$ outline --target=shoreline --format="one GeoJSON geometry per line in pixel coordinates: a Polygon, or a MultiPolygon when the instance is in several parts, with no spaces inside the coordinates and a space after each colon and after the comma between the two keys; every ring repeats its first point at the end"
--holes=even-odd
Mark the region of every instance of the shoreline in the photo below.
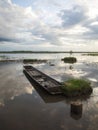
{"type": "MultiPolygon", "coordinates": [[[[46,53],[70,53],[70,51],[0,51],[0,54],[22,54],[27,53],[25,54],[31,53],[29,54],[34,53],[40,53],[38,54],[43,53],[41,54],[46,53]]],[[[72,51],[72,53],[98,53],[98,52],[92,52],[94,51],[91,52],[87,51],[89,52],[83,51],[79,51],[81,52],[76,51],[72,51]]]]}

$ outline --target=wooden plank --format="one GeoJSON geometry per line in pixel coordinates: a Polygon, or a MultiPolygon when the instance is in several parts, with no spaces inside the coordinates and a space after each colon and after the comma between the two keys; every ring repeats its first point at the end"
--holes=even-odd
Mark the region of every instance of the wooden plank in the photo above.
{"type": "Polygon", "coordinates": [[[26,72],[32,79],[33,80],[41,87],[45,89],[45,90],[51,94],[61,94],[62,92],[60,88],[61,84],[61,83],[52,78],[47,75],[43,73],[37,69],[31,66],[24,66],[24,69],[26,72]]]}

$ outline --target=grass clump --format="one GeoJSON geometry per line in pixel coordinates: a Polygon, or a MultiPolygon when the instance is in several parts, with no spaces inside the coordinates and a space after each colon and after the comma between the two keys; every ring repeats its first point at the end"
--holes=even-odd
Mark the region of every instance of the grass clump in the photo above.
{"type": "Polygon", "coordinates": [[[61,88],[64,94],[69,97],[77,96],[90,95],[92,93],[92,89],[90,85],[90,82],[82,79],[72,79],[70,80],[69,80],[63,83],[61,88]]]}
{"type": "Polygon", "coordinates": [[[64,63],[76,63],[77,61],[78,60],[74,57],[66,57],[61,60],[64,61],[64,63]]]}
{"type": "Polygon", "coordinates": [[[23,62],[25,64],[32,63],[30,64],[37,63],[46,63],[47,61],[47,60],[35,59],[24,59],[23,62]]]}

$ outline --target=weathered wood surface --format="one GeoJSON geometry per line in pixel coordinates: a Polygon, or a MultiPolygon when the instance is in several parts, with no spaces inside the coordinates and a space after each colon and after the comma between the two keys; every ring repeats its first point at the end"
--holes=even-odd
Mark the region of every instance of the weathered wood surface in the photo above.
{"type": "Polygon", "coordinates": [[[61,83],[52,78],[45,74],[35,68],[31,66],[24,66],[24,69],[27,74],[31,77],[33,81],[37,83],[40,87],[44,88],[45,90],[51,94],[61,94],[62,92],[60,88],[61,84],[61,83]]]}

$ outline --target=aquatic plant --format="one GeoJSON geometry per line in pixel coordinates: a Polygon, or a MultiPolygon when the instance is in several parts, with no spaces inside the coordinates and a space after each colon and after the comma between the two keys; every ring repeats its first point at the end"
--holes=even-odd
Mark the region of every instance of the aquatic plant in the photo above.
{"type": "Polygon", "coordinates": [[[47,60],[35,59],[25,59],[24,58],[23,63],[27,64],[25,63],[46,63],[47,61],[47,60]]]}
{"type": "Polygon", "coordinates": [[[85,54],[83,54],[81,55],[88,56],[98,56],[98,53],[89,53],[85,54]]]}
{"type": "Polygon", "coordinates": [[[92,88],[89,81],[81,79],[70,79],[70,80],[63,82],[61,87],[62,91],[66,96],[70,97],[77,96],[90,95],[92,92],[92,88]]]}
{"type": "Polygon", "coordinates": [[[78,60],[74,57],[66,57],[60,60],[64,61],[64,63],[76,63],[77,61],[78,60]]]}
{"type": "Polygon", "coordinates": [[[5,60],[9,60],[9,57],[5,55],[1,55],[0,57],[0,61],[5,60]]]}

